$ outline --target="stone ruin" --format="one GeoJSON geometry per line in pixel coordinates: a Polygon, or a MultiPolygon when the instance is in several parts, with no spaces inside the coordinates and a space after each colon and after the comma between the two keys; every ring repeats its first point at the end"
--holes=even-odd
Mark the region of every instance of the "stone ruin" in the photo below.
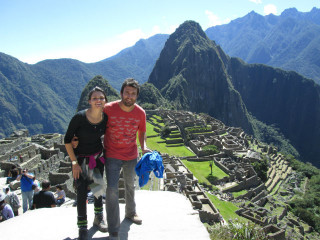
{"type": "MultiPolygon", "coordinates": [[[[220,191],[214,193],[222,199],[242,203],[240,208],[236,213],[241,216],[246,218],[261,226],[270,239],[285,239],[286,230],[293,236],[300,238],[304,236],[304,230],[301,224],[301,220],[295,220],[289,217],[287,213],[286,204],[294,195],[294,189],[296,189],[298,184],[294,184],[296,180],[292,169],[281,154],[279,154],[276,148],[260,143],[251,136],[247,135],[241,128],[237,128],[225,126],[222,122],[207,115],[196,115],[192,113],[184,111],[151,110],[147,112],[148,116],[154,114],[162,117],[166,123],[170,128],[177,129],[181,132],[181,136],[186,140],[186,135],[185,128],[195,127],[193,131],[189,136],[188,147],[198,156],[194,157],[186,157],[185,159],[189,161],[214,161],[215,165],[225,172],[228,176],[214,181],[213,184],[218,186],[220,191]],[[262,155],[268,158],[270,163],[269,169],[267,175],[268,179],[265,183],[261,181],[251,164],[262,160],[262,155]],[[274,215],[272,210],[279,207],[274,197],[278,193],[280,186],[289,182],[293,185],[286,190],[279,193],[284,204],[282,212],[278,215],[274,215]],[[202,148],[207,145],[215,145],[221,151],[217,154],[206,156],[202,148]],[[232,192],[238,192],[246,189],[246,193],[234,198],[232,192]],[[211,131],[204,130],[202,134],[201,127],[211,125],[211,131]],[[257,146],[257,150],[249,149],[249,141],[257,146]],[[245,205],[246,200],[251,203],[245,205]],[[265,207],[271,205],[270,209],[265,207]],[[291,226],[291,230],[286,228],[291,226]],[[298,233],[295,229],[299,229],[298,233]]],[[[170,158],[166,157],[166,170],[165,186],[166,190],[171,191],[181,192],[187,196],[195,209],[206,209],[203,204],[205,198],[205,187],[200,186],[197,181],[183,165],[181,161],[177,158],[170,158]]],[[[210,209],[211,215],[206,222],[221,220],[219,213],[211,202],[210,209]]],[[[308,232],[313,231],[310,227],[308,232]]]]}
{"type": "MultiPolygon", "coordinates": [[[[280,192],[281,200],[287,203],[294,195],[294,191],[297,187],[295,174],[282,155],[278,153],[276,148],[264,145],[245,133],[241,128],[227,127],[222,122],[207,115],[196,115],[190,112],[158,110],[154,111],[147,111],[147,117],[153,114],[159,115],[171,130],[179,130],[181,137],[186,140],[185,128],[197,126],[200,128],[206,126],[211,126],[211,132],[194,131],[190,134],[189,147],[197,156],[184,158],[189,161],[212,161],[229,176],[216,180],[213,184],[218,186],[220,191],[211,193],[227,201],[244,202],[236,213],[262,226],[270,239],[284,239],[287,227],[291,227],[288,231],[295,236],[294,229],[299,229],[300,236],[313,229],[305,231],[300,222],[288,216],[286,207],[277,217],[273,215],[271,211],[264,207],[268,204],[272,205],[271,209],[276,208],[277,204],[271,193],[276,194],[279,190],[279,186],[285,183],[289,183],[288,191],[280,192]],[[252,167],[251,163],[261,160],[261,154],[265,154],[269,157],[270,163],[267,182],[262,182],[252,167]],[[201,148],[207,145],[216,145],[221,153],[206,156],[201,148]],[[246,189],[246,193],[234,198],[232,193],[246,189]],[[249,142],[256,144],[261,153],[249,148],[249,142]],[[247,200],[250,204],[244,204],[247,200]]],[[[6,176],[13,165],[17,165],[19,169],[28,168],[36,177],[40,181],[47,179],[51,182],[53,187],[59,183],[64,187],[67,197],[75,199],[70,162],[63,143],[63,134],[41,134],[29,137],[27,130],[16,131],[10,137],[0,140],[0,177],[6,176]]],[[[179,158],[162,155],[165,168],[164,178],[160,190],[179,192],[187,197],[194,208],[198,210],[201,221],[212,224],[223,220],[217,209],[207,197],[205,192],[210,190],[200,185],[191,172],[187,169],[179,158]]],[[[124,182],[121,174],[119,184],[119,201],[124,203],[124,182]]],[[[20,187],[20,182],[13,182],[11,186],[13,190],[20,187]]]]}
{"type": "MultiPolygon", "coordinates": [[[[15,165],[20,171],[26,167],[40,182],[45,179],[48,179],[51,183],[53,192],[55,190],[54,186],[59,184],[62,185],[66,193],[67,197],[71,198],[75,197],[72,180],[71,167],[70,163],[66,156],[66,151],[63,142],[63,135],[55,133],[56,134],[41,134],[29,137],[28,134],[23,135],[15,133],[8,138],[2,139],[0,141],[0,176],[3,177],[7,176],[10,169],[15,165]]],[[[10,184],[11,189],[16,191],[20,186],[20,182],[15,181],[10,184]]]]}
{"type": "Polygon", "coordinates": [[[202,222],[212,224],[215,222],[220,222],[221,216],[218,211],[206,195],[202,188],[199,184],[197,179],[193,175],[181,161],[180,159],[175,157],[171,157],[167,155],[162,155],[163,163],[165,167],[164,180],[164,186],[163,190],[169,191],[178,192],[185,195],[190,201],[194,209],[198,210],[200,219],[202,222]]]}

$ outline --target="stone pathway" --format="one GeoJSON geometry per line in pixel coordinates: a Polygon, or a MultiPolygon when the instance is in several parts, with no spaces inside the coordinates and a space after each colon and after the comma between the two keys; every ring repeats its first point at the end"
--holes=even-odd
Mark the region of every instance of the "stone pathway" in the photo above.
{"type": "MultiPolygon", "coordinates": [[[[143,220],[143,225],[137,225],[133,224],[128,220],[124,219],[124,204],[120,204],[121,220],[120,236],[121,240],[164,240],[195,240],[210,240],[209,235],[205,227],[201,222],[197,211],[193,210],[189,200],[184,196],[178,193],[162,191],[152,191],[138,190],[136,193],[137,211],[139,215],[143,220]]],[[[76,240],[78,235],[76,224],[76,208],[67,204],[57,208],[45,209],[39,209],[27,212],[4,222],[0,223],[1,240],[8,240],[17,239],[32,240],[36,239],[47,240],[76,240]]],[[[108,233],[103,233],[99,232],[91,225],[94,217],[93,210],[93,204],[88,204],[89,239],[108,239],[108,233]]]]}

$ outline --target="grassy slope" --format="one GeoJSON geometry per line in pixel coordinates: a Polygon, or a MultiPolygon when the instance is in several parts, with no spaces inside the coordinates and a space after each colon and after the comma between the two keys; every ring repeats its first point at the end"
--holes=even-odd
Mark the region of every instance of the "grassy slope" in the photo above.
{"type": "MultiPolygon", "coordinates": [[[[158,143],[165,140],[158,137],[151,137],[147,138],[147,145],[149,149],[156,150],[162,153],[167,153],[171,156],[183,157],[186,156],[194,156],[196,155],[184,146],[174,147],[170,147],[165,143],[158,143]]],[[[213,203],[219,210],[221,214],[225,220],[232,219],[236,218],[247,222],[248,220],[237,215],[235,211],[239,208],[230,202],[219,200],[215,195],[208,194],[208,196],[213,203]]],[[[183,160],[183,162],[186,166],[194,175],[199,181],[211,185],[207,178],[211,176],[211,170],[208,162],[192,162],[183,160]]],[[[228,175],[224,172],[213,163],[212,172],[214,177],[217,177],[218,179],[222,178],[228,175]]],[[[154,129],[155,127],[151,124],[147,122],[147,136],[152,136],[159,135],[154,129]]],[[[150,189],[150,185],[148,184],[142,189],[150,189]]],[[[156,118],[159,119],[158,115],[156,118]]]]}

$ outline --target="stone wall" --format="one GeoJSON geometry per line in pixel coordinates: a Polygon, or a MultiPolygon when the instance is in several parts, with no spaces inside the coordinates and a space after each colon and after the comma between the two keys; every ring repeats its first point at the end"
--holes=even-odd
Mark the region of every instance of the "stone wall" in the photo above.
{"type": "Polygon", "coordinates": [[[35,152],[37,148],[35,145],[31,144],[27,145],[29,146],[24,147],[19,150],[13,151],[2,156],[0,156],[0,162],[7,161],[12,157],[17,156],[17,158],[20,162],[19,156],[20,156],[24,159],[25,158],[27,159],[31,157],[33,151],[34,152],[35,152]]]}
{"type": "MultiPolygon", "coordinates": [[[[0,140],[0,155],[5,155],[13,149],[17,147],[26,140],[23,139],[25,138],[17,138],[19,139],[6,140],[8,139],[0,140]]],[[[0,160],[1,162],[1,158],[0,160]]]]}

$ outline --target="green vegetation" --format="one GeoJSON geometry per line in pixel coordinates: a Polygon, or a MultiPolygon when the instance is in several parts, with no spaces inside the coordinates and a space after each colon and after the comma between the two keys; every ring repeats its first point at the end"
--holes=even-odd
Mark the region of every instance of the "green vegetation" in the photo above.
{"type": "Polygon", "coordinates": [[[276,186],[275,186],[270,194],[271,196],[277,193],[282,183],[282,180],[278,182],[276,186]]]}
{"type": "Polygon", "coordinates": [[[214,154],[219,153],[219,151],[217,147],[218,146],[212,145],[207,145],[202,148],[202,149],[205,153],[205,155],[210,155],[214,154]]]}
{"type": "MultiPolygon", "coordinates": [[[[189,156],[194,156],[196,155],[183,145],[173,145],[169,144],[167,145],[164,140],[159,136],[155,136],[157,137],[148,137],[147,140],[147,145],[150,149],[155,150],[161,153],[167,153],[172,156],[182,157],[189,156]]],[[[151,124],[147,122],[147,136],[151,136],[158,135],[160,134],[154,131],[154,126],[151,124]]]]}
{"type": "Polygon", "coordinates": [[[193,134],[199,134],[197,133],[201,134],[205,132],[212,132],[211,127],[210,125],[209,125],[205,127],[199,126],[187,127],[183,130],[185,130],[186,137],[188,141],[190,139],[190,135],[193,134]]]}
{"type": "Polygon", "coordinates": [[[211,171],[210,166],[211,161],[197,162],[182,160],[186,167],[191,171],[201,184],[207,185],[212,187],[212,182],[217,179],[220,179],[228,175],[213,163],[212,165],[212,169],[213,175],[211,175],[211,171]]]}
{"type": "Polygon", "coordinates": [[[168,102],[161,94],[159,90],[152,84],[147,82],[147,83],[142,84],[140,90],[138,101],[138,104],[147,109],[156,109],[158,105],[159,106],[165,107],[168,108],[172,106],[168,103],[168,102]]]}
{"type": "Polygon", "coordinates": [[[157,129],[159,130],[157,131],[161,131],[159,129],[151,124],[147,122],[146,126],[147,132],[147,136],[152,136],[159,135],[159,133],[154,130],[157,129]]]}
{"type": "Polygon", "coordinates": [[[84,88],[81,94],[76,111],[79,112],[77,111],[83,110],[90,107],[89,103],[88,102],[88,97],[89,93],[93,88],[97,86],[101,88],[106,92],[107,96],[107,100],[108,102],[120,99],[120,96],[117,91],[112,88],[108,81],[101,76],[102,75],[98,75],[96,76],[90,80],[84,88]]]}
{"type": "Polygon", "coordinates": [[[282,152],[286,154],[290,154],[296,157],[299,157],[299,154],[297,150],[291,145],[289,140],[285,138],[286,137],[282,134],[280,129],[273,125],[268,125],[258,120],[254,117],[251,114],[250,119],[251,123],[252,123],[254,135],[257,140],[261,142],[270,143],[271,143],[275,146],[278,147],[279,151],[282,152]]]}
{"type": "Polygon", "coordinates": [[[240,240],[266,240],[268,239],[264,232],[261,229],[261,227],[254,224],[250,222],[234,221],[227,225],[222,226],[216,225],[207,228],[210,234],[210,239],[215,240],[235,240],[233,239],[240,240]]]}
{"type": "Polygon", "coordinates": [[[211,131],[211,126],[209,125],[205,127],[196,126],[190,127],[186,127],[185,130],[187,133],[200,132],[211,132],[212,130],[211,131]]]}
{"type": "Polygon", "coordinates": [[[169,126],[165,125],[167,126],[162,127],[160,133],[161,137],[164,138],[168,137],[169,136],[171,132],[169,128],[169,126]]]}
{"type": "Polygon", "coordinates": [[[303,163],[297,160],[293,156],[289,156],[288,159],[293,169],[302,174],[302,178],[306,177],[310,180],[302,182],[306,184],[304,194],[300,195],[296,194],[294,200],[293,198],[290,202],[291,211],[298,217],[306,222],[311,226],[318,232],[320,232],[320,170],[316,168],[310,164],[303,163]]]}
{"type": "Polygon", "coordinates": [[[246,190],[242,190],[237,192],[232,192],[234,198],[235,198],[242,195],[246,194],[248,191],[246,190]]]}
{"type": "Polygon", "coordinates": [[[247,222],[248,220],[236,214],[235,211],[239,209],[238,207],[231,202],[225,201],[219,199],[214,195],[207,193],[208,198],[209,198],[214,205],[219,211],[223,218],[227,221],[228,221],[231,219],[239,219],[242,221],[247,222]]]}
{"type": "Polygon", "coordinates": [[[266,181],[267,181],[268,162],[266,158],[264,156],[263,159],[260,161],[259,161],[252,163],[252,165],[258,176],[261,180],[265,182],[266,181]]]}

